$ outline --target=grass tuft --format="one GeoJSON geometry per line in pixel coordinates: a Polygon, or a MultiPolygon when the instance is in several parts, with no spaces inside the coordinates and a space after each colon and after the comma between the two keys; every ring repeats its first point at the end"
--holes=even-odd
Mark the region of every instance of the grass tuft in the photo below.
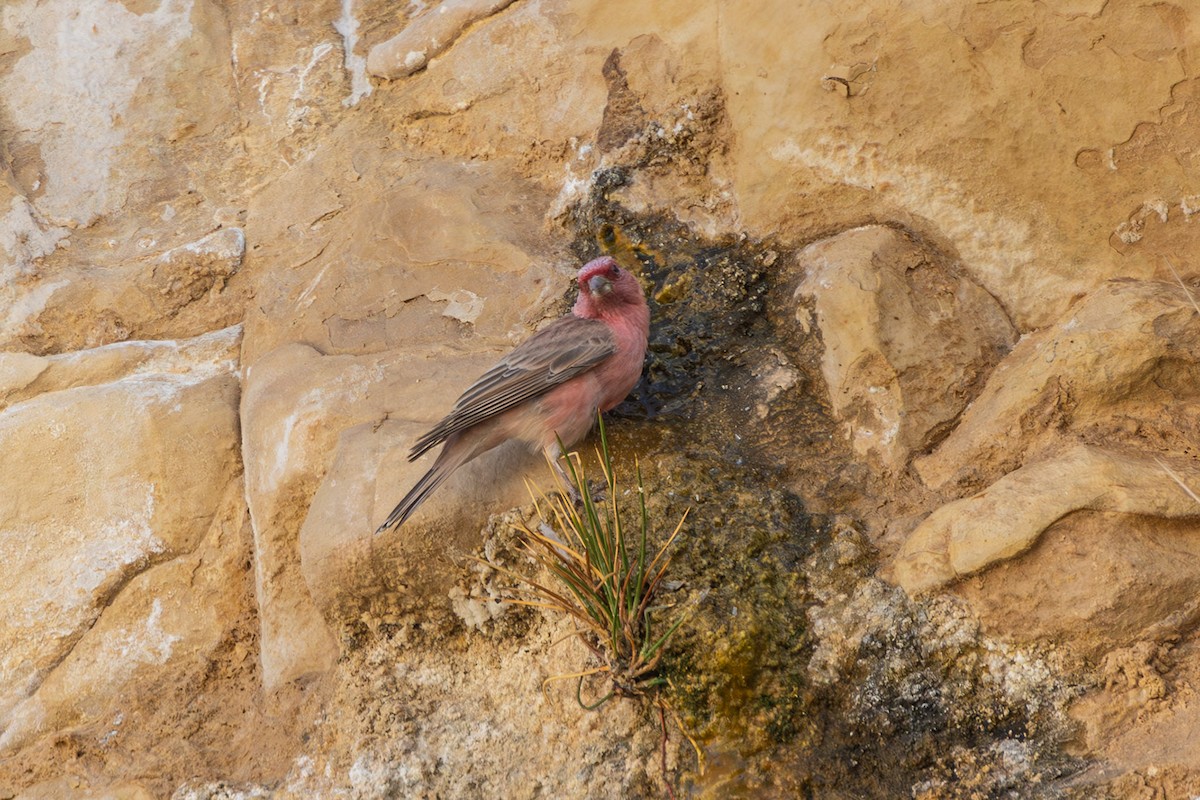
{"type": "Polygon", "coordinates": [[[651,553],[654,536],[640,466],[636,466],[636,524],[627,526],[621,512],[619,485],[613,468],[604,423],[600,420],[597,452],[603,474],[603,499],[593,498],[581,457],[576,452],[565,454],[566,471],[554,470],[559,479],[570,482],[552,496],[533,491],[537,523],[518,526],[524,547],[549,576],[547,581],[504,570],[518,580],[517,595],[508,602],[558,611],[571,617],[576,625],[575,633],[602,665],[596,668],[547,680],[579,679],[576,697],[583,708],[595,709],[614,696],[638,696],[666,682],[655,674],[667,642],[684,621],[685,615],[655,601],[671,562],[668,550],[680,532],[687,517],[686,511],[661,546],[651,553]],[[611,683],[602,697],[589,701],[583,698],[583,682],[588,676],[606,673],[611,683]]]}

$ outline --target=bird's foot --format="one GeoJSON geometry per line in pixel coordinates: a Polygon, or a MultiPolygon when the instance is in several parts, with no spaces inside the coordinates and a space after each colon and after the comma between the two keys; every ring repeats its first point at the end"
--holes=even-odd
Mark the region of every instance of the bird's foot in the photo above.
{"type": "MultiPolygon", "coordinates": [[[[608,492],[607,485],[602,481],[598,480],[589,482],[587,486],[588,496],[592,504],[597,506],[601,505],[606,501],[608,492]]],[[[577,510],[582,512],[585,506],[583,496],[578,487],[571,483],[566,483],[562,493],[577,510]]]]}
{"type": "Polygon", "coordinates": [[[606,501],[608,494],[608,487],[605,481],[599,480],[589,482],[588,488],[590,496],[594,504],[601,504],[606,501]]]}
{"type": "MultiPolygon", "coordinates": [[[[557,474],[559,478],[563,493],[577,509],[582,510],[584,505],[580,487],[576,486],[573,477],[576,473],[569,474],[559,461],[562,457],[556,449],[549,453],[550,464],[557,474]]],[[[607,496],[607,483],[601,480],[587,482],[585,488],[594,504],[602,503],[607,496]]],[[[578,476],[582,477],[581,471],[578,476]]]]}

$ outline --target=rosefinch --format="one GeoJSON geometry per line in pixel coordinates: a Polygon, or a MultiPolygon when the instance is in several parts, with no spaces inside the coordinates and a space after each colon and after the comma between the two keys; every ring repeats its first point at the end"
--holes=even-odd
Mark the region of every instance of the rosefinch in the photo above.
{"type": "Polygon", "coordinates": [[[571,312],[527,339],[475,382],[458,399],[450,413],[416,442],[407,458],[414,460],[439,443],[446,443],[431,468],[405,496],[375,533],[400,525],[460,466],[512,438],[545,451],[555,466],[561,453],[558,442],[571,446],[586,436],[600,411],[608,411],[625,399],[641,375],[648,336],[649,310],[641,286],[635,276],[619,267],[613,258],[605,256],[585,264],[578,273],[579,296],[571,312]]]}

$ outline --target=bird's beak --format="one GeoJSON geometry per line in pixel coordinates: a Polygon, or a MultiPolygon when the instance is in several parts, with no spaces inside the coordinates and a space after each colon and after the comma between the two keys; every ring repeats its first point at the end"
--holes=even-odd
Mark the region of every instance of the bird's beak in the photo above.
{"type": "Polygon", "coordinates": [[[612,282],[608,279],[601,275],[594,275],[588,282],[589,287],[593,295],[602,296],[612,291],[612,282]]]}

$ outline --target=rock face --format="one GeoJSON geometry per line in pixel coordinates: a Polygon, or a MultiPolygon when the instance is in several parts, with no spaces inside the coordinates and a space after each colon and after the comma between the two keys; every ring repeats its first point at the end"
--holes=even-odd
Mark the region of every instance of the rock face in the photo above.
{"type": "Polygon", "coordinates": [[[426,3],[169,0],[13,0],[0,7],[0,546],[9,573],[0,610],[0,794],[7,796],[362,796],[470,794],[601,796],[677,792],[834,792],[807,765],[848,761],[816,743],[838,743],[895,780],[855,790],[949,798],[966,775],[980,791],[1200,792],[1200,752],[1173,744],[1194,720],[1185,698],[1200,682],[1196,558],[1200,529],[1200,324],[1196,169],[1199,23],[1185,3],[1094,0],[1003,9],[992,3],[722,3],[460,0],[426,3]],[[463,469],[400,531],[376,537],[373,530],[430,462],[406,460],[408,448],[499,355],[565,310],[574,267],[604,250],[641,273],[656,314],[645,382],[617,413],[613,439],[664,471],[668,506],[689,497],[709,529],[683,546],[681,591],[707,597],[679,651],[672,716],[563,714],[549,728],[522,718],[543,680],[587,668],[553,648],[561,620],[501,610],[499,580],[470,557],[503,555],[510,541],[488,516],[528,502],[525,480],[543,481],[538,457],[505,447],[463,469]],[[705,776],[678,726],[698,730],[719,768],[705,776]],[[1067,749],[1095,769],[1056,784],[1067,749]],[[829,514],[801,530],[759,528],[801,518],[797,509],[829,514]],[[761,575],[713,553],[763,553],[761,575]],[[518,771],[503,748],[515,741],[531,760],[518,771]],[[808,619],[812,630],[783,626],[769,614],[808,619]]]}
{"type": "Polygon", "coordinates": [[[1002,362],[949,439],[915,465],[924,482],[934,488],[987,486],[981,491],[938,508],[912,534],[900,552],[895,573],[905,587],[917,592],[947,583],[1028,550],[1046,528],[1076,511],[1119,512],[1107,518],[1123,527],[1120,514],[1182,519],[1196,516],[1196,499],[1190,489],[1200,478],[1193,442],[1200,441],[1193,385],[1200,357],[1200,330],[1187,286],[1166,283],[1113,281],[1082,300],[1062,323],[1028,336],[1002,362]]]}
{"type": "Polygon", "coordinates": [[[26,397],[6,404],[0,418],[6,486],[1,514],[6,562],[12,570],[6,589],[2,634],[7,644],[3,661],[3,747],[14,748],[34,735],[68,725],[146,671],[170,669],[172,656],[190,658],[209,649],[224,624],[217,606],[196,617],[171,567],[198,550],[211,525],[220,523],[222,497],[239,488],[241,467],[237,444],[237,353],[241,330],[233,328],[181,342],[131,342],[28,361],[20,357],[5,379],[8,397],[26,397]],[[110,669],[123,663],[123,675],[110,669]]]}
{"type": "Polygon", "coordinates": [[[808,246],[800,253],[800,266],[805,276],[797,291],[798,298],[811,298],[825,347],[822,370],[834,415],[846,421],[854,452],[877,468],[893,472],[903,469],[913,455],[928,450],[976,393],[978,381],[1013,344],[1015,333],[999,304],[978,285],[952,272],[931,253],[902,233],[882,226],[856,229],[808,246]]]}

